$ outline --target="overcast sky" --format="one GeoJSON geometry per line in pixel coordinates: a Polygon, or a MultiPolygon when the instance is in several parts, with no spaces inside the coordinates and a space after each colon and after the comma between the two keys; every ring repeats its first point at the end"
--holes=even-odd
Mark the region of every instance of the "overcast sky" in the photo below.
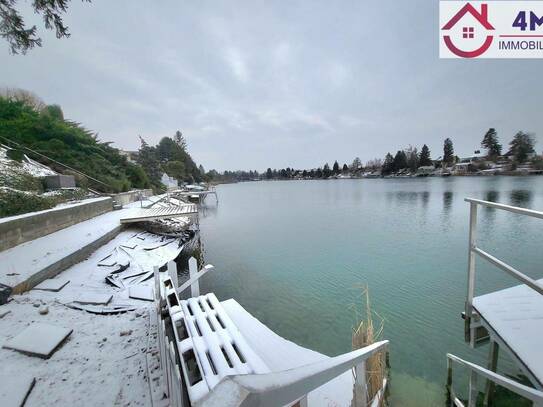
{"type": "MultiPolygon", "coordinates": [[[[66,117],[98,132],[103,141],[113,141],[118,148],[138,149],[140,135],[152,144],[180,129],[186,137],[192,157],[207,169],[264,169],[268,167],[312,168],[336,160],[349,163],[358,155],[363,162],[410,145],[419,147],[426,142],[435,158],[441,155],[443,138],[451,137],[457,154],[464,157],[478,147],[487,128],[495,127],[504,146],[519,129],[537,133],[537,151],[543,151],[542,60],[439,60],[438,55],[438,1],[423,0],[405,2],[329,1],[164,1],[95,0],[90,4],[74,0],[65,19],[73,36],[58,41],[52,33],[40,29],[44,47],[30,51],[26,56],[10,56],[7,44],[0,40],[0,85],[30,89],[47,102],[61,104],[66,117]]],[[[43,25],[29,10],[24,11],[27,22],[43,25]]]]}

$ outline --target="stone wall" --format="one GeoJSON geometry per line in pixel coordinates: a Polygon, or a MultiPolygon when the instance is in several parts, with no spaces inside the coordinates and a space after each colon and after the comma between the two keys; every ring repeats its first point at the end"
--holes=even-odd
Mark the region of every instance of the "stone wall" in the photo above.
{"type": "Polygon", "coordinates": [[[149,197],[153,195],[152,189],[146,189],[142,190],[138,190],[130,191],[113,195],[112,196],[113,200],[117,202],[117,203],[121,205],[125,205],[134,202],[139,201],[140,197],[140,193],[144,198],[149,197]]]}
{"type": "Polygon", "coordinates": [[[6,250],[10,248],[30,240],[36,239],[75,224],[92,218],[112,210],[112,197],[102,197],[82,201],[78,203],[62,206],[48,210],[36,212],[0,219],[0,251],[6,250]]]}

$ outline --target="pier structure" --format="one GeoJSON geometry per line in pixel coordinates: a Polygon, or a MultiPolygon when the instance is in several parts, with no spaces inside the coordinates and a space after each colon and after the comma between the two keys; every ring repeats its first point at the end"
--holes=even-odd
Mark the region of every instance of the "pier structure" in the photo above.
{"type": "Polygon", "coordinates": [[[206,189],[202,188],[196,189],[184,189],[169,191],[169,195],[176,198],[200,204],[203,204],[209,195],[213,195],[217,204],[218,202],[218,197],[215,186],[211,186],[206,189]]]}
{"type": "Polygon", "coordinates": [[[502,386],[522,397],[532,401],[534,406],[543,406],[543,279],[535,280],[481,248],[477,244],[477,215],[479,206],[491,208],[543,220],[543,212],[470,198],[465,198],[470,205],[467,287],[465,310],[462,314],[465,324],[465,340],[472,348],[489,344],[487,368],[483,367],[450,354],[446,355],[448,368],[447,383],[448,393],[451,404],[459,407],[465,405],[457,395],[452,386],[452,375],[453,365],[461,365],[470,371],[467,407],[475,407],[479,393],[478,378],[485,379],[483,405],[492,405],[495,386],[502,386]],[[481,258],[512,277],[522,284],[482,295],[475,295],[476,270],[476,257],[481,258]],[[509,355],[532,385],[528,386],[496,373],[500,351],[504,351],[509,355]]]}

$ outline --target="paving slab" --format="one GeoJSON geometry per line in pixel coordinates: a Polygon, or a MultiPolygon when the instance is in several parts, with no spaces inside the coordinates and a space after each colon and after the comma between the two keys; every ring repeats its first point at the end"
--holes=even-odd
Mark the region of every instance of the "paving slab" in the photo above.
{"type": "Polygon", "coordinates": [[[15,375],[0,375],[0,406],[7,407],[19,407],[24,405],[27,398],[35,384],[35,379],[32,375],[18,373],[15,375]]]}
{"type": "Polygon", "coordinates": [[[59,291],[70,282],[70,280],[58,278],[59,279],[55,278],[56,279],[49,279],[42,282],[33,288],[35,290],[39,290],[57,292],[59,291]]]}
{"type": "Polygon", "coordinates": [[[112,294],[104,293],[82,293],[77,296],[79,297],[74,298],[74,302],[81,304],[94,305],[107,305],[111,300],[113,296],[112,294]]]}
{"type": "Polygon", "coordinates": [[[142,300],[147,301],[154,301],[154,292],[153,287],[149,286],[137,285],[138,286],[133,286],[129,288],[129,296],[130,298],[142,300]]]}
{"type": "Polygon", "coordinates": [[[7,341],[3,346],[3,348],[15,350],[32,356],[36,356],[48,359],[74,330],[43,323],[33,323],[13,338],[7,341]]]}

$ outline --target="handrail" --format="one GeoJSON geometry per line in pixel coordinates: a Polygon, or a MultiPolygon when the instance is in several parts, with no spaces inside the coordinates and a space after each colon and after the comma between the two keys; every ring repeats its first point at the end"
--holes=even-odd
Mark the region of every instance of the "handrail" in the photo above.
{"type": "Polygon", "coordinates": [[[486,252],[478,247],[473,247],[472,251],[476,253],[484,259],[485,259],[492,264],[506,272],[524,284],[528,286],[537,292],[543,295],[543,287],[535,280],[525,275],[519,271],[509,265],[486,252]]]}
{"type": "MultiPolygon", "coordinates": [[[[363,363],[374,354],[385,349],[389,343],[387,339],[354,351],[311,364],[283,371],[261,374],[238,375],[225,377],[215,388],[213,392],[209,394],[196,404],[197,406],[210,405],[220,405],[226,407],[240,406],[247,407],[251,406],[270,407],[281,405],[285,405],[302,397],[315,389],[356,366],[363,363]]],[[[365,377],[361,380],[365,382],[365,377]]]]}
{"type": "Polygon", "coordinates": [[[472,198],[465,198],[465,201],[468,202],[503,210],[518,214],[530,216],[538,218],[543,219],[543,212],[529,209],[511,206],[488,201],[480,200],[472,198]]]}
{"type": "MultiPolygon", "coordinates": [[[[536,405],[541,405],[543,402],[543,392],[529,387],[525,385],[521,384],[475,364],[462,359],[454,355],[448,353],[447,356],[448,359],[466,367],[477,374],[511,391],[531,401],[536,405]]],[[[452,376],[448,380],[452,382],[452,376]]],[[[447,384],[452,387],[452,383],[447,384]]],[[[469,400],[474,403],[475,401],[469,400]]],[[[473,404],[467,404],[470,406],[473,404]]]]}
{"type": "Polygon", "coordinates": [[[473,346],[475,342],[471,320],[473,312],[473,301],[475,289],[475,254],[479,256],[537,292],[543,296],[543,286],[536,281],[499,259],[495,257],[478,247],[476,243],[477,227],[477,209],[478,205],[499,209],[514,213],[533,217],[543,219],[543,212],[486,201],[470,198],[465,198],[465,201],[470,203],[469,245],[468,248],[468,276],[467,293],[465,315],[465,338],[473,346]]]}

